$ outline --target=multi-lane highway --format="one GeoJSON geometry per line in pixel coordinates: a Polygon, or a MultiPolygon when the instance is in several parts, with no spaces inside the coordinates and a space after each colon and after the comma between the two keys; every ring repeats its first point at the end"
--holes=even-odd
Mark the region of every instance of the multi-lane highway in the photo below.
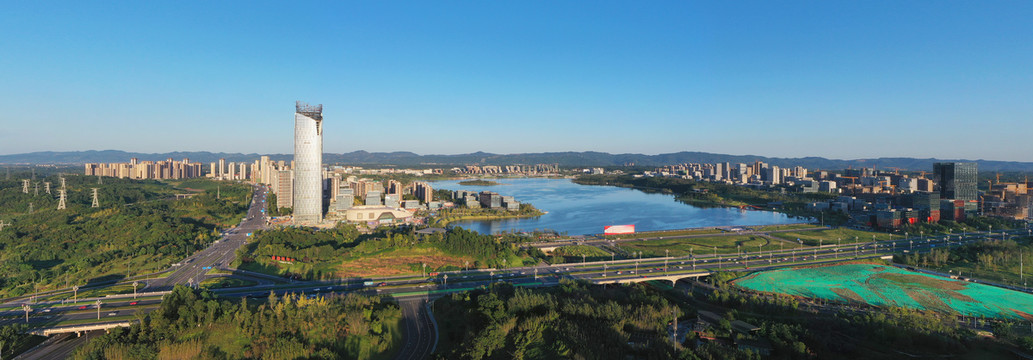
{"type": "Polygon", "coordinates": [[[428,309],[430,304],[426,295],[398,299],[402,311],[403,319],[403,345],[395,359],[400,360],[419,360],[429,358],[436,344],[438,333],[433,318],[428,309]]]}
{"type": "Polygon", "coordinates": [[[174,270],[169,276],[150,281],[145,289],[149,291],[158,291],[169,290],[177,284],[195,285],[200,283],[211,269],[227,268],[230,262],[234,260],[236,250],[245,244],[247,237],[256,230],[264,229],[267,224],[267,218],[265,213],[266,187],[256,184],[249,209],[246,216],[237,227],[224,231],[222,237],[207,248],[193,255],[174,265],[174,270]]]}

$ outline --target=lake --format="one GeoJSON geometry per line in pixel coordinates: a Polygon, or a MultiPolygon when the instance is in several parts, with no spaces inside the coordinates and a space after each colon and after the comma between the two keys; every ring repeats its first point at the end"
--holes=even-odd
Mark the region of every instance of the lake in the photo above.
{"type": "Polygon", "coordinates": [[[533,205],[547,214],[537,218],[511,219],[480,221],[458,221],[450,224],[485,233],[495,233],[506,231],[552,230],[573,235],[603,233],[604,226],[634,224],[638,232],[702,227],[781,224],[804,222],[808,220],[791,217],[781,213],[766,211],[743,211],[736,208],[699,208],[676,201],[674,195],[646,193],[638,190],[609,186],[593,186],[576,184],[568,179],[516,178],[495,179],[503,185],[487,186],[459,185],[460,180],[439,181],[429,182],[434,189],[481,191],[492,191],[504,196],[514,196],[516,201],[533,205]]]}

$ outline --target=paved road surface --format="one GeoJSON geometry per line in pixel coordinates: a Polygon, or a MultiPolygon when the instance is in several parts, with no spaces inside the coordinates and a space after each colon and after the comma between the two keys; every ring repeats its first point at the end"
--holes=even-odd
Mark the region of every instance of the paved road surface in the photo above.
{"type": "Polygon", "coordinates": [[[104,335],[103,331],[90,332],[78,337],[74,334],[67,334],[55,335],[39,346],[14,358],[16,360],[40,360],[63,359],[69,358],[74,351],[80,346],[84,344],[89,338],[104,335]]]}
{"type": "Polygon", "coordinates": [[[235,251],[246,242],[247,234],[266,227],[267,219],[264,212],[266,197],[265,199],[265,186],[254,186],[252,202],[245,218],[237,227],[227,230],[221,239],[207,248],[181,261],[179,266],[167,277],[153,280],[147,283],[146,291],[157,291],[170,290],[177,284],[198,284],[205,278],[205,274],[212,268],[227,268],[235,256],[235,251]]]}
{"type": "Polygon", "coordinates": [[[401,308],[403,317],[403,337],[404,345],[397,356],[396,360],[420,360],[429,358],[437,340],[437,331],[427,307],[428,297],[415,297],[398,300],[401,308]]]}

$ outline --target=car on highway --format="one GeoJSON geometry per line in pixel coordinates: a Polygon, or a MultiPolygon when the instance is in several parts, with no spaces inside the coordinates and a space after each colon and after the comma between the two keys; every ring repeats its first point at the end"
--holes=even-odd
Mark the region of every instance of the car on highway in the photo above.
{"type": "Polygon", "coordinates": [[[88,308],[88,306],[84,305],[83,306],[79,306],[78,309],[80,310],[84,310],[88,308]]]}
{"type": "Polygon", "coordinates": [[[129,305],[136,305],[139,303],[136,301],[132,301],[134,302],[130,302],[129,305]]]}
{"type": "Polygon", "coordinates": [[[108,313],[107,316],[116,316],[117,314],[117,312],[110,312],[112,313],[108,313]]]}

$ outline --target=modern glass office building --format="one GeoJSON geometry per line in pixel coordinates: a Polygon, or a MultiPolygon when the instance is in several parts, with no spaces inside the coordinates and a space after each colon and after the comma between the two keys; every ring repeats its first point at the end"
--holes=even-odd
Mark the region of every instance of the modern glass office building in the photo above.
{"type": "Polygon", "coordinates": [[[977,163],[973,162],[954,162],[950,163],[934,163],[933,167],[934,173],[934,179],[940,187],[940,197],[944,199],[949,199],[971,201],[978,200],[977,181],[977,163]]]}

